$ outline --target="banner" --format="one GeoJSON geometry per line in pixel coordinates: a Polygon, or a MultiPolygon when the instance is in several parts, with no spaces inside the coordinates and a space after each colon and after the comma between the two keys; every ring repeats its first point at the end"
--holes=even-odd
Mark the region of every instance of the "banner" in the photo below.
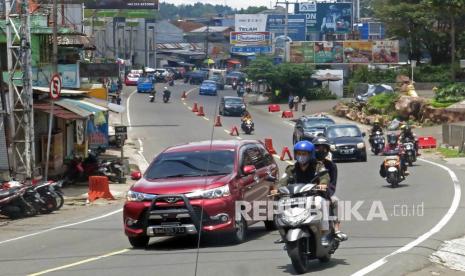
{"type": "Polygon", "coordinates": [[[271,36],[270,32],[231,32],[230,35],[230,44],[233,45],[270,45],[271,43],[271,36]]]}
{"type": "Polygon", "coordinates": [[[344,51],[343,50],[343,43],[341,42],[337,42],[326,41],[322,42],[314,42],[315,63],[342,63],[344,62],[343,55],[344,51]]]}
{"type": "MultiPolygon", "coordinates": [[[[57,2],[60,4],[84,4],[85,9],[155,9],[159,10],[159,0],[62,0],[57,2]]],[[[39,1],[42,4],[53,4],[53,0],[43,0],[39,1]]]]}
{"type": "Polygon", "coordinates": [[[236,14],[235,17],[235,31],[238,32],[265,32],[266,30],[267,19],[267,15],[265,14],[236,14]]]}
{"type": "Polygon", "coordinates": [[[373,42],[369,41],[343,41],[344,51],[344,63],[372,63],[373,51],[372,53],[373,42]]]}
{"type": "Polygon", "coordinates": [[[293,42],[290,47],[290,62],[293,63],[314,63],[315,61],[314,42],[298,41],[300,42],[293,42]]]}
{"type": "Polygon", "coordinates": [[[385,40],[387,41],[374,41],[373,46],[373,62],[376,63],[398,63],[399,61],[399,42],[397,41],[389,41],[385,40]]]}
{"type": "MultiPolygon", "coordinates": [[[[288,36],[294,41],[306,41],[306,16],[302,14],[292,14],[288,16],[288,36]]],[[[268,15],[267,24],[266,30],[274,34],[275,38],[279,36],[284,35],[285,25],[285,15],[279,14],[271,14],[273,15],[268,15]]]]}

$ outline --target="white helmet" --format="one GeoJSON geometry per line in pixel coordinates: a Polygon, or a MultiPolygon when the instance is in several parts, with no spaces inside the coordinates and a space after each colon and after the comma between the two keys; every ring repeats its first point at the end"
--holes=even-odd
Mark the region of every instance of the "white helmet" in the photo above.
{"type": "Polygon", "coordinates": [[[168,90],[168,88],[166,87],[164,87],[164,90],[168,90]]]}

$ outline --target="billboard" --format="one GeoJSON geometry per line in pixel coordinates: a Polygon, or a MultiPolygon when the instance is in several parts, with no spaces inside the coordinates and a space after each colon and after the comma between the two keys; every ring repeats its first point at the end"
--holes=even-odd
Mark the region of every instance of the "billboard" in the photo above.
{"type": "Polygon", "coordinates": [[[256,45],[250,45],[246,46],[232,46],[230,52],[233,53],[249,53],[264,54],[268,54],[272,52],[272,46],[256,45]]]}
{"type": "Polygon", "coordinates": [[[341,42],[325,41],[321,42],[315,42],[314,45],[315,63],[342,63],[344,62],[343,55],[344,54],[343,47],[343,43],[341,42]]]}
{"type": "Polygon", "coordinates": [[[309,2],[305,3],[295,3],[295,14],[304,14],[306,18],[307,33],[317,33],[321,39],[322,35],[331,33],[336,34],[345,34],[351,32],[352,22],[352,3],[322,3],[309,2]]]}
{"type": "Polygon", "coordinates": [[[315,63],[314,42],[300,41],[298,42],[293,42],[290,47],[290,62],[293,63],[315,63]]]}
{"type": "Polygon", "coordinates": [[[397,41],[389,41],[385,40],[387,41],[374,41],[373,46],[372,53],[373,51],[373,62],[376,63],[398,63],[399,61],[399,42],[397,41]]]}
{"type": "Polygon", "coordinates": [[[235,31],[238,32],[265,32],[266,30],[267,19],[267,15],[265,14],[236,14],[235,17],[235,31]]]}
{"type": "MultiPolygon", "coordinates": [[[[58,2],[61,4],[84,4],[85,9],[159,9],[159,0],[62,0],[58,2]]],[[[53,4],[53,0],[42,0],[41,3],[46,4],[53,4]]]]}
{"type": "Polygon", "coordinates": [[[233,45],[270,45],[271,43],[271,33],[269,32],[231,32],[230,35],[230,44],[233,45]]]}
{"type": "MultiPolygon", "coordinates": [[[[288,36],[294,41],[302,41],[306,40],[306,16],[303,14],[288,15],[288,36]]],[[[267,20],[266,30],[270,32],[274,33],[274,37],[281,36],[279,35],[284,35],[285,25],[285,15],[279,14],[274,14],[272,15],[268,15],[267,20]]]]}
{"type": "Polygon", "coordinates": [[[373,51],[372,53],[373,42],[369,41],[344,41],[344,63],[371,63],[373,59],[373,51]]]}

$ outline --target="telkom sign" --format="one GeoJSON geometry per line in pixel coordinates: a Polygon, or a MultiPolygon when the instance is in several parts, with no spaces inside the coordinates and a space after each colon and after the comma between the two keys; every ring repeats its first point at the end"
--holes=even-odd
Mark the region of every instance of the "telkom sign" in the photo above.
{"type": "Polygon", "coordinates": [[[295,13],[298,14],[305,14],[306,17],[307,31],[314,31],[316,30],[317,22],[317,3],[315,2],[308,2],[306,3],[296,3],[295,6],[295,13]]]}
{"type": "Polygon", "coordinates": [[[236,14],[235,17],[235,31],[238,32],[265,32],[266,30],[267,19],[267,15],[265,14],[236,14]]]}

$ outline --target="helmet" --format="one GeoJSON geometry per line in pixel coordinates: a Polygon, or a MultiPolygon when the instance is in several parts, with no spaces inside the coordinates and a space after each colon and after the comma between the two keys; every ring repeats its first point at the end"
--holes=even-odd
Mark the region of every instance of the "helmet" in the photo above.
{"type": "Polygon", "coordinates": [[[392,144],[397,144],[398,138],[398,136],[394,133],[388,133],[387,136],[387,140],[388,144],[394,145],[392,144]]]}
{"type": "Polygon", "coordinates": [[[379,118],[375,118],[373,122],[373,124],[377,125],[381,123],[380,122],[379,118]]]}
{"type": "Polygon", "coordinates": [[[322,145],[326,147],[329,152],[330,148],[330,144],[329,140],[323,137],[317,137],[313,139],[312,143],[313,143],[315,147],[319,145],[322,145]]]}
{"type": "Polygon", "coordinates": [[[301,142],[297,142],[294,146],[294,154],[298,151],[302,151],[309,152],[312,158],[314,157],[315,153],[315,148],[314,144],[308,141],[299,141],[301,142]]]}
{"type": "Polygon", "coordinates": [[[164,87],[164,90],[168,90],[168,88],[166,87],[164,87]]]}

